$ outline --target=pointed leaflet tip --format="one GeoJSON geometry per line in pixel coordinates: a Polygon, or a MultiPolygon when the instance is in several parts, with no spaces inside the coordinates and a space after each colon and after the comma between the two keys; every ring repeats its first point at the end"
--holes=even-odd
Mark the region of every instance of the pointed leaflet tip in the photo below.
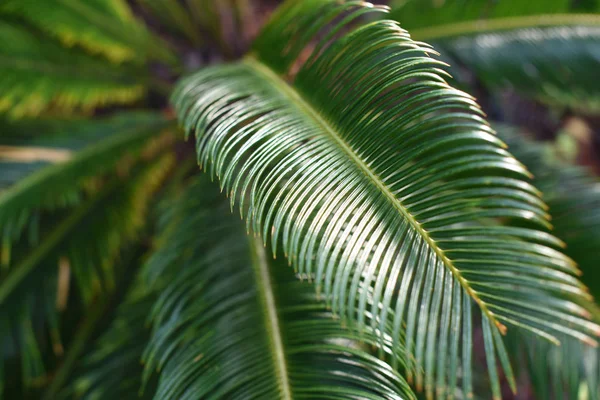
{"type": "Polygon", "coordinates": [[[495,320],[495,325],[498,329],[502,335],[506,335],[507,331],[507,327],[501,323],[497,320],[495,320]]]}

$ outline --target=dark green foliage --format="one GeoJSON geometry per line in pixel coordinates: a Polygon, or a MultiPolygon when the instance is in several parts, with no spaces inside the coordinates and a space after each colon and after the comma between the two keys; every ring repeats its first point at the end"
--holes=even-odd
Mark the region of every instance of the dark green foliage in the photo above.
{"type": "Polygon", "coordinates": [[[518,387],[522,397],[533,388],[538,398],[599,399],[599,353],[592,348],[600,333],[600,310],[591,295],[600,293],[596,275],[600,230],[598,182],[577,168],[568,167],[501,128],[510,149],[497,136],[473,97],[452,87],[448,70],[476,86],[487,107],[514,91],[562,110],[593,113],[600,109],[597,80],[599,16],[573,13],[598,11],[598,0],[398,0],[390,21],[386,7],[353,0],[288,0],[275,12],[245,57],[237,62],[209,66],[180,80],[172,96],[172,110],[165,97],[183,70],[240,55],[273,2],[244,0],[0,0],[0,398],[85,399],[415,399],[411,387],[428,399],[500,398],[518,387]],[[206,178],[195,178],[194,151],[202,168],[218,179],[229,203],[206,178]],[[174,112],[195,143],[174,143],[174,112]],[[143,112],[120,111],[129,103],[151,109],[143,112]],[[229,213],[237,201],[244,224],[229,213]]]}
{"type": "Polygon", "coordinates": [[[22,26],[0,19],[0,40],[3,44],[0,48],[0,111],[8,112],[12,117],[20,117],[26,115],[37,115],[47,110],[53,110],[62,113],[67,113],[75,110],[90,110],[98,106],[119,103],[130,103],[143,95],[146,91],[142,73],[125,66],[116,66],[108,68],[103,60],[91,56],[76,49],[67,49],[50,39],[41,36],[22,26]]]}
{"type": "Polygon", "coordinates": [[[19,170],[19,174],[26,177],[8,188],[0,192],[0,221],[4,259],[9,257],[4,253],[10,250],[10,243],[19,239],[24,228],[28,227],[33,218],[34,225],[29,228],[35,230],[36,214],[45,209],[63,208],[77,203],[81,195],[83,183],[95,176],[113,170],[118,162],[127,154],[131,155],[138,154],[141,147],[153,137],[157,136],[169,125],[161,116],[153,114],[133,113],[95,121],[82,121],[69,127],[69,131],[54,135],[36,138],[8,138],[0,141],[12,146],[0,152],[0,159],[6,154],[11,155],[8,150],[24,152],[29,149],[39,153],[40,148],[52,150],[62,156],[54,164],[35,162],[33,166],[29,163],[16,161],[10,164],[13,169],[19,170]]]}
{"type": "Polygon", "coordinates": [[[553,335],[567,334],[591,343],[599,328],[574,311],[587,304],[590,296],[576,278],[576,265],[556,249],[563,243],[547,233],[548,216],[538,191],[528,183],[528,171],[502,148],[471,97],[446,85],[442,64],[430,55],[435,52],[413,40],[392,20],[368,23],[331,41],[335,34],[346,30],[348,23],[367,13],[382,9],[319,0],[285,4],[257,38],[252,54],[239,64],[205,69],[181,81],[172,98],[183,127],[196,135],[199,164],[221,180],[221,185],[247,216],[248,225],[276,249],[279,245],[299,273],[311,277],[335,313],[349,326],[376,327],[392,337],[396,352],[404,322],[406,334],[407,377],[430,395],[454,391],[459,367],[462,371],[462,388],[467,397],[472,391],[471,367],[474,314],[482,319],[485,346],[494,397],[500,396],[495,360],[501,361],[510,382],[513,379],[500,335],[510,325],[553,340],[553,335]],[[364,319],[370,293],[373,297],[371,324],[364,319]],[[552,302],[558,292],[570,292],[570,302],[552,302]],[[497,218],[514,220],[514,227],[494,223],[497,218]],[[306,58],[306,46],[318,35],[318,39],[306,58]],[[345,17],[326,29],[343,12],[345,17]],[[298,64],[300,53],[307,61],[298,64]]]}
{"type": "MultiPolygon", "coordinates": [[[[18,348],[23,353],[23,376],[26,386],[33,380],[41,378],[45,371],[41,348],[46,352],[51,349],[44,339],[40,348],[37,343],[40,333],[49,331],[55,351],[62,346],[58,322],[61,305],[56,297],[69,290],[69,286],[62,285],[57,275],[57,267],[66,268],[76,282],[80,298],[91,307],[99,307],[93,302],[100,293],[109,294],[114,285],[114,265],[120,250],[134,239],[143,225],[148,204],[172,162],[169,157],[147,166],[140,167],[125,181],[121,179],[115,180],[100,191],[84,201],[54,226],[46,226],[40,236],[40,244],[27,252],[19,252],[9,270],[4,269],[0,286],[0,311],[4,333],[3,338],[12,340],[9,353],[0,354],[1,359],[13,358],[18,348]]],[[[0,376],[0,382],[4,380],[4,376],[0,376]]]]}
{"type": "Polygon", "coordinates": [[[145,347],[150,338],[150,330],[147,321],[148,314],[155,300],[156,293],[146,288],[142,281],[138,280],[134,284],[126,299],[119,307],[116,315],[109,328],[94,345],[93,349],[81,362],[71,384],[61,395],[65,398],[90,399],[131,399],[135,398],[146,399],[152,398],[153,388],[148,386],[145,391],[141,393],[143,367],[140,361],[145,347]]]}
{"type": "Polygon", "coordinates": [[[600,17],[582,20],[575,26],[561,26],[535,27],[485,32],[441,40],[438,45],[450,59],[469,66],[481,81],[491,89],[513,88],[522,93],[549,104],[570,108],[585,113],[600,113],[600,84],[597,78],[597,70],[600,53],[600,17]]]}
{"type": "Polygon", "coordinates": [[[568,0],[508,1],[469,0],[465,1],[445,1],[441,5],[434,1],[409,1],[395,8],[392,15],[408,29],[416,40],[425,40],[432,43],[452,65],[458,65],[468,68],[489,90],[512,89],[550,105],[570,108],[585,113],[600,113],[599,87],[595,72],[600,58],[600,17],[596,14],[566,14],[576,10],[568,0]]]}
{"type": "Polygon", "coordinates": [[[578,10],[571,6],[573,0],[532,0],[524,1],[490,0],[394,0],[390,4],[393,10],[392,14],[394,18],[400,20],[405,29],[417,31],[421,29],[429,29],[444,25],[452,25],[470,21],[492,20],[500,18],[529,16],[536,17],[542,14],[551,14],[564,13],[578,10]]]}
{"type": "Polygon", "coordinates": [[[158,369],[160,377],[155,399],[189,399],[208,398],[237,399],[260,398],[350,398],[389,399],[412,398],[411,393],[403,379],[386,364],[369,354],[359,342],[372,344],[378,339],[370,332],[358,333],[341,327],[340,321],[334,319],[322,303],[317,303],[312,287],[295,279],[290,269],[269,260],[261,243],[244,232],[243,224],[229,213],[229,209],[216,190],[204,181],[196,180],[173,207],[165,237],[161,238],[162,245],[149,261],[145,273],[150,288],[165,282],[151,315],[153,326],[152,338],[144,355],[147,377],[158,369]]]}
{"type": "MultiPolygon", "coordinates": [[[[144,61],[147,52],[150,48],[149,35],[144,26],[134,17],[125,0],[46,0],[42,1],[32,0],[4,0],[0,8],[0,12],[8,15],[21,17],[31,24],[55,36],[67,46],[81,45],[92,52],[102,54],[114,62],[131,61],[144,61]]],[[[151,45],[157,47],[156,42],[151,45]]]]}
{"type": "MultiPolygon", "coordinates": [[[[549,146],[544,146],[523,138],[521,133],[510,127],[499,126],[499,135],[508,145],[513,154],[529,167],[535,177],[534,182],[543,193],[544,200],[547,202],[554,226],[554,233],[566,243],[565,251],[577,262],[583,274],[582,278],[597,299],[600,294],[600,284],[598,266],[598,254],[600,247],[600,181],[582,168],[567,164],[559,159],[549,146]]],[[[516,352],[518,361],[525,365],[540,399],[563,398],[575,399],[587,396],[591,399],[600,399],[600,354],[596,348],[591,347],[565,336],[560,338],[562,346],[558,347],[526,337],[526,347],[517,338],[516,352]]],[[[595,304],[587,308],[593,311],[596,321],[600,316],[600,311],[595,304]]]]}

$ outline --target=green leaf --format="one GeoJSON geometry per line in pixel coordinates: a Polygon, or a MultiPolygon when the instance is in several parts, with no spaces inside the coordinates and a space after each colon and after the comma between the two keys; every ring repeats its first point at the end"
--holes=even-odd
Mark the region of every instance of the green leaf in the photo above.
{"type": "MultiPolygon", "coordinates": [[[[23,230],[33,218],[34,223],[39,209],[54,209],[78,203],[83,185],[90,178],[112,170],[121,159],[128,154],[139,154],[139,149],[153,137],[159,135],[170,124],[159,115],[147,113],[126,113],[117,116],[65,125],[66,131],[57,134],[31,137],[26,134],[20,138],[0,138],[0,158],[3,171],[11,172],[18,171],[8,182],[14,184],[0,191],[0,226],[2,230],[3,254],[6,263],[7,253],[10,249],[10,244],[20,238],[23,230]],[[33,158],[33,163],[24,158],[23,154],[33,158]],[[48,161],[48,154],[52,155],[52,162],[48,161]],[[44,156],[46,160],[38,160],[44,156]],[[17,181],[20,176],[25,178],[17,181]]],[[[10,129],[17,130],[20,123],[16,121],[10,129]]],[[[32,128],[26,124],[24,129],[32,128]]]]}
{"type": "Polygon", "coordinates": [[[531,0],[527,1],[515,0],[460,0],[456,1],[450,0],[393,0],[391,4],[393,18],[401,21],[403,27],[413,33],[418,40],[426,40],[419,37],[421,31],[434,30],[440,32],[439,38],[447,34],[443,31],[452,30],[452,27],[470,21],[480,23],[484,21],[510,17],[538,16],[559,13],[564,13],[570,10],[570,0],[531,0]]]}
{"type": "Polygon", "coordinates": [[[599,61],[600,18],[594,14],[566,14],[571,11],[591,11],[590,7],[574,8],[569,0],[495,1],[482,0],[452,1],[426,1],[398,2],[392,14],[411,34],[415,40],[430,41],[451,63],[465,66],[491,90],[512,89],[553,106],[568,107],[584,113],[600,113],[599,87],[594,74],[599,61]]]}
{"type": "MultiPolygon", "coordinates": [[[[561,162],[548,148],[523,137],[516,129],[506,126],[498,125],[499,134],[517,157],[527,165],[535,176],[534,182],[543,192],[550,209],[555,228],[554,233],[567,244],[565,251],[577,262],[583,274],[582,278],[597,299],[600,294],[600,282],[598,275],[598,249],[600,249],[600,182],[587,171],[580,167],[561,162]]],[[[516,338],[515,353],[525,355],[520,364],[525,366],[539,398],[600,399],[600,352],[596,349],[566,336],[560,337],[561,347],[553,346],[530,337],[521,337],[516,338]]],[[[593,310],[596,321],[600,318],[600,311],[594,303],[586,308],[593,310]]],[[[581,309],[577,311],[585,315],[586,310],[581,309]]],[[[569,300],[567,295],[565,301],[569,300]]]]}
{"type": "Polygon", "coordinates": [[[148,389],[139,397],[143,367],[140,362],[145,347],[150,338],[150,329],[146,321],[156,297],[154,292],[149,293],[143,282],[138,281],[134,285],[127,298],[119,307],[116,315],[107,331],[103,333],[95,344],[92,351],[84,356],[78,365],[76,376],[72,380],[64,393],[67,399],[66,394],[73,394],[76,399],[100,399],[104,398],[125,399],[152,399],[153,390],[148,389]]]}
{"type": "MultiPolygon", "coordinates": [[[[23,18],[34,26],[52,34],[62,41],[66,46],[81,45],[91,52],[104,55],[114,62],[131,61],[143,62],[150,47],[150,37],[143,25],[134,17],[125,0],[46,0],[42,2],[35,0],[5,0],[0,7],[0,13],[23,18]]],[[[161,49],[160,44],[155,41],[151,45],[163,52],[167,50],[161,49]]]]}
{"type": "Polygon", "coordinates": [[[502,20],[490,27],[477,27],[474,32],[439,40],[435,45],[447,56],[472,70],[481,81],[491,89],[512,89],[550,105],[566,107],[585,113],[600,113],[600,85],[595,75],[600,59],[600,16],[586,16],[581,18],[566,16],[556,16],[556,18],[514,21],[515,29],[508,29],[510,21],[502,20]],[[546,26],[545,22],[556,25],[546,26]],[[529,23],[535,24],[528,28],[529,23]]]}
{"type": "Polygon", "coordinates": [[[153,336],[145,353],[146,378],[158,370],[158,385],[154,399],[241,399],[256,398],[281,399],[304,398],[343,399],[391,399],[414,398],[404,380],[385,363],[370,354],[362,343],[375,344],[378,340],[371,330],[360,335],[356,331],[342,328],[339,320],[335,320],[323,304],[317,302],[311,286],[295,279],[290,270],[270,262],[261,242],[245,235],[243,225],[230,214],[226,202],[221,199],[216,188],[209,186],[206,181],[196,179],[179,200],[171,204],[161,244],[145,268],[146,287],[161,287],[151,315],[153,336]]]}
{"type": "Polygon", "coordinates": [[[572,257],[577,263],[583,274],[583,278],[595,297],[600,297],[600,277],[597,265],[597,250],[600,246],[600,181],[583,167],[565,163],[558,158],[555,154],[543,145],[526,138],[514,128],[503,125],[498,125],[499,136],[507,143],[512,153],[528,167],[534,176],[534,183],[543,193],[543,197],[548,205],[553,222],[555,235],[566,243],[565,253],[572,257]]]}
{"type": "Polygon", "coordinates": [[[25,27],[0,20],[0,40],[3,44],[0,50],[0,111],[6,111],[13,117],[36,115],[48,110],[52,110],[61,113],[68,113],[78,110],[88,111],[98,106],[131,103],[145,94],[144,74],[130,67],[112,65],[103,60],[90,56],[75,49],[65,49],[50,39],[41,37],[25,27]]]}
{"type": "MultiPolygon", "coordinates": [[[[81,204],[64,218],[45,231],[38,246],[21,253],[9,272],[0,275],[0,329],[3,333],[1,343],[0,363],[15,355],[4,351],[14,343],[18,344],[13,351],[21,356],[24,383],[27,387],[45,374],[45,362],[41,355],[50,353],[45,340],[38,344],[39,332],[50,331],[54,352],[59,354],[62,347],[58,317],[67,300],[69,288],[69,276],[72,276],[84,305],[91,307],[99,307],[93,301],[100,291],[105,295],[111,291],[116,260],[124,246],[133,242],[144,224],[148,206],[154,192],[162,181],[173,162],[172,156],[168,155],[155,162],[135,169],[134,173],[126,179],[115,179],[97,194],[81,204]],[[61,269],[66,268],[66,275],[62,277],[57,272],[59,264],[61,269]],[[66,278],[66,286],[60,281],[66,278]]],[[[0,382],[5,379],[0,375],[0,382]]]]}
{"type": "MultiPolygon", "coordinates": [[[[240,63],[207,68],[180,81],[173,95],[173,103],[186,132],[195,133],[199,164],[220,179],[224,191],[237,201],[250,226],[276,249],[279,245],[299,273],[315,281],[319,292],[346,325],[375,329],[392,337],[394,351],[408,358],[407,375],[417,388],[444,397],[453,394],[459,370],[465,395],[471,396],[472,318],[482,316],[495,338],[509,326],[527,329],[552,341],[561,332],[592,343],[599,327],[571,311],[569,306],[590,299],[584,287],[573,275],[578,272],[573,262],[557,250],[563,243],[546,232],[549,217],[536,189],[528,182],[529,172],[505,150],[502,142],[496,138],[475,101],[468,95],[447,85],[442,63],[433,57],[431,48],[415,41],[393,21],[376,21],[348,31],[349,23],[368,13],[384,11],[358,2],[311,1],[286,3],[273,17],[253,46],[253,54],[240,63]],[[562,292],[571,292],[573,301],[566,305],[552,301],[562,292]],[[499,219],[514,221],[512,226],[501,225],[499,219]],[[405,351],[402,347],[401,332],[406,331],[405,351]],[[363,317],[368,310],[372,315],[370,322],[363,317]]],[[[501,340],[493,340],[486,356],[493,357],[491,347],[501,359],[505,351],[501,340]]]]}

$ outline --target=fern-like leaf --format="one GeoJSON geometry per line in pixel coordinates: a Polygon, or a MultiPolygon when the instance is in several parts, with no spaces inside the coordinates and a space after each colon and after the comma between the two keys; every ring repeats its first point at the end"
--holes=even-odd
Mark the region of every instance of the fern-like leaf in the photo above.
{"type": "Polygon", "coordinates": [[[369,353],[361,342],[374,344],[377,340],[371,331],[360,336],[356,331],[344,329],[325,307],[317,302],[311,286],[296,280],[289,269],[276,266],[268,258],[261,242],[245,235],[243,224],[230,215],[227,204],[206,181],[196,180],[173,206],[159,250],[151,258],[145,270],[146,287],[163,287],[152,311],[152,337],[145,354],[146,378],[157,370],[159,379],[155,399],[195,399],[199,398],[230,399],[264,398],[273,399],[311,398],[350,399],[397,399],[414,397],[404,380],[386,364],[369,353]]]}
{"type": "Polygon", "coordinates": [[[135,17],[124,0],[45,0],[41,2],[36,0],[4,0],[0,6],[0,13],[9,16],[22,18],[34,26],[55,36],[67,46],[79,45],[94,53],[102,54],[114,62],[131,61],[143,62],[149,50],[157,51],[163,56],[169,56],[168,51],[161,47],[160,40],[153,40],[150,45],[150,34],[145,28],[135,17]]]}
{"type": "Polygon", "coordinates": [[[146,91],[143,75],[139,71],[130,67],[110,65],[106,61],[86,54],[76,49],[65,49],[48,37],[42,37],[24,26],[0,20],[0,99],[0,111],[5,111],[14,117],[36,115],[44,111],[51,110],[65,114],[77,110],[88,110],[101,105],[130,103],[140,98],[146,91]]]}
{"type": "MultiPolygon", "coordinates": [[[[566,107],[585,113],[600,113],[600,88],[595,72],[600,66],[600,17],[594,16],[575,18],[567,16],[563,18],[550,18],[548,22],[565,25],[544,26],[494,30],[477,29],[477,33],[469,33],[436,41],[436,48],[443,50],[444,54],[470,68],[482,82],[492,90],[510,88],[550,105],[566,107]]],[[[521,20],[522,25],[535,21],[521,20]]],[[[504,19],[494,26],[502,26],[504,19]]],[[[543,17],[536,22],[544,22],[543,17]]]]}
{"type": "MultiPolygon", "coordinates": [[[[550,148],[522,137],[516,129],[505,126],[499,126],[498,131],[501,138],[506,141],[513,153],[528,166],[535,176],[534,182],[542,191],[549,208],[555,228],[555,234],[567,244],[566,251],[578,264],[583,273],[582,278],[597,299],[600,294],[600,286],[598,278],[598,254],[600,247],[600,182],[583,168],[566,164],[554,156],[550,148]]],[[[553,346],[530,337],[516,339],[515,353],[521,357],[521,364],[525,366],[539,398],[562,398],[575,399],[588,398],[594,400],[600,399],[600,352],[594,348],[568,337],[561,338],[561,347],[553,346]]],[[[600,319],[600,313],[596,305],[589,305],[596,320],[600,319]]]]}
{"type": "Polygon", "coordinates": [[[414,41],[396,22],[386,20],[366,24],[346,33],[349,23],[368,13],[385,11],[368,3],[315,0],[298,3],[288,2],[275,14],[255,43],[252,54],[241,63],[204,69],[180,82],[172,98],[184,129],[196,135],[199,164],[220,178],[223,188],[248,216],[248,225],[276,248],[280,245],[298,272],[312,278],[336,314],[350,325],[375,328],[390,335],[398,350],[402,331],[406,331],[407,374],[419,389],[424,387],[430,397],[452,395],[461,369],[463,390],[468,397],[472,391],[471,367],[474,315],[481,316],[494,398],[500,396],[496,360],[501,362],[511,382],[512,376],[501,336],[509,325],[525,329],[552,340],[561,332],[592,343],[599,327],[573,311],[573,304],[586,301],[590,296],[574,275],[579,272],[572,261],[555,249],[563,243],[546,232],[549,217],[536,189],[528,182],[529,172],[504,149],[472,97],[447,85],[442,63],[431,56],[435,53],[426,45],[414,41]],[[562,291],[572,294],[571,302],[553,302],[562,291]],[[499,225],[497,218],[518,222],[511,226],[499,225]],[[363,316],[368,309],[373,317],[368,323],[363,316]]]}
{"type": "Polygon", "coordinates": [[[573,2],[569,0],[531,0],[526,2],[518,0],[483,1],[475,0],[467,0],[460,2],[453,1],[421,0],[392,0],[390,4],[392,8],[392,18],[402,21],[402,26],[411,31],[416,31],[416,39],[420,40],[419,35],[423,32],[435,30],[440,32],[440,36],[444,36],[441,32],[451,33],[451,27],[461,24],[466,25],[470,23],[477,24],[484,26],[488,22],[503,18],[526,17],[536,18],[541,15],[548,15],[564,13],[575,11],[582,11],[573,7],[573,2]]]}
{"type": "MultiPolygon", "coordinates": [[[[127,179],[116,179],[50,227],[45,226],[41,235],[40,244],[34,248],[18,252],[15,263],[8,272],[4,271],[0,276],[0,319],[1,343],[0,364],[20,354],[25,387],[31,385],[45,373],[45,363],[38,344],[39,332],[50,332],[55,354],[60,355],[62,347],[58,318],[68,299],[69,276],[73,276],[81,298],[92,307],[96,306],[91,301],[105,288],[104,294],[110,292],[115,261],[123,247],[134,240],[145,222],[145,217],[152,194],[164,178],[173,162],[172,156],[168,155],[151,164],[137,168],[127,179]],[[3,354],[6,348],[11,349],[7,354],[3,354]]],[[[0,375],[0,386],[5,378],[0,375]]]]}
{"type": "MultiPolygon", "coordinates": [[[[56,209],[79,202],[83,184],[89,179],[114,169],[118,161],[128,154],[135,156],[150,139],[161,134],[169,124],[159,115],[147,113],[126,113],[121,115],[93,121],[82,121],[64,125],[68,130],[57,134],[33,136],[24,132],[19,138],[7,137],[0,140],[0,158],[3,168],[2,173],[11,172],[15,174],[7,183],[15,183],[0,191],[0,223],[3,247],[1,251],[6,265],[11,243],[20,238],[24,228],[30,226],[33,231],[33,238],[37,237],[35,222],[32,227],[30,221],[36,222],[40,209],[56,209]]],[[[24,129],[44,129],[37,125],[31,127],[26,124],[24,129]]],[[[11,130],[18,130],[20,123],[12,123],[11,130]]]]}
{"type": "Polygon", "coordinates": [[[415,39],[429,41],[453,64],[463,65],[475,74],[477,78],[492,90],[509,88],[551,105],[571,108],[581,112],[590,113],[600,113],[599,88],[594,73],[600,64],[600,48],[598,44],[600,37],[600,18],[593,14],[566,14],[572,10],[570,2],[565,0],[539,1],[501,1],[494,4],[472,1],[467,4],[456,2],[447,2],[441,6],[430,2],[415,1],[398,5],[393,12],[394,17],[410,30],[415,39]]]}

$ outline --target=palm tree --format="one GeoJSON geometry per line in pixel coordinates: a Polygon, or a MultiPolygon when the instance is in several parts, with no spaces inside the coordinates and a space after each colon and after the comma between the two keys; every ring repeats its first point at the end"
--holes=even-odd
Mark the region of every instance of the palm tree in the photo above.
{"type": "Polygon", "coordinates": [[[567,165],[550,150],[522,137],[518,127],[491,121],[468,91],[476,90],[486,105],[495,104],[507,89],[555,110],[587,117],[600,111],[594,70],[598,67],[600,24],[595,3],[575,11],[569,1],[504,1],[492,6],[477,2],[457,8],[454,2],[402,1],[390,8],[357,1],[318,0],[286,1],[273,12],[247,51],[242,51],[253,32],[259,5],[249,1],[89,0],[8,0],[0,5],[0,166],[3,172],[0,184],[0,355],[0,391],[5,398],[322,399],[502,398],[531,390],[540,398],[598,398],[598,351],[594,350],[600,330],[594,266],[600,243],[600,192],[596,179],[580,167],[567,165]],[[208,174],[198,174],[194,161],[208,174]]]}

